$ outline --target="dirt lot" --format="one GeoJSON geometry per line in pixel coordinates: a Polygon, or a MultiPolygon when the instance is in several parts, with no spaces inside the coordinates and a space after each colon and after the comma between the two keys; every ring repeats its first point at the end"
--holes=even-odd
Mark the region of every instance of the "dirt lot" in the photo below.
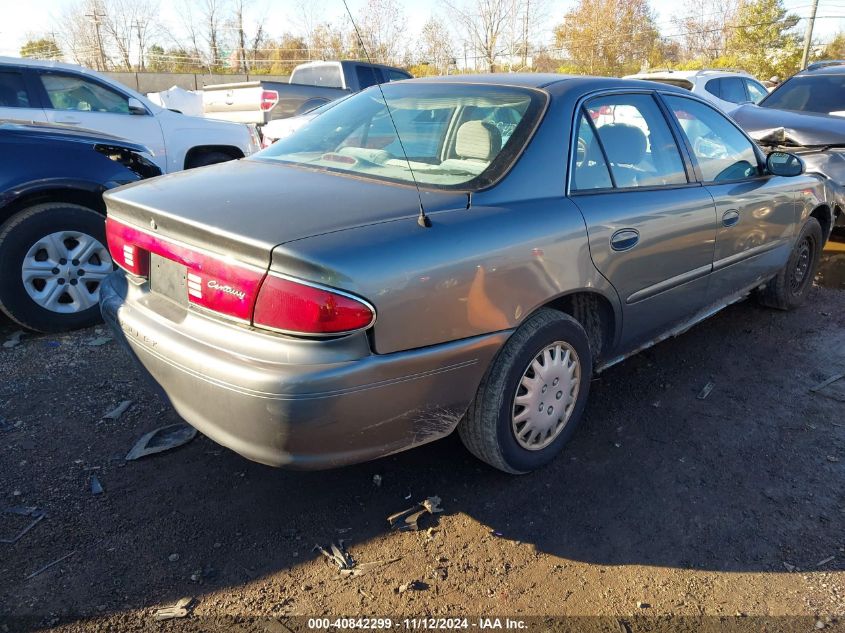
{"type": "MultiPolygon", "coordinates": [[[[65,630],[290,630],[280,623],[291,615],[382,616],[604,615],[616,626],[602,630],[631,631],[631,616],[749,616],[808,616],[794,622],[799,630],[840,627],[845,616],[845,378],[813,393],[809,388],[845,370],[845,242],[826,255],[826,267],[806,306],[790,314],[760,309],[749,301],[732,307],[691,331],[607,371],[594,382],[586,420],[561,458],[541,473],[511,478],[484,466],[465,452],[456,437],[374,463],[328,472],[295,474],[254,464],[200,436],[183,448],[129,463],[122,459],[137,437],[175,418],[152,394],[114,340],[100,345],[103,328],[56,336],[24,335],[18,345],[0,348],[0,507],[37,506],[48,515],[15,544],[0,544],[0,631],[46,628],[65,630]],[[390,533],[385,517],[431,495],[441,496],[444,510],[429,531],[390,533]],[[311,549],[343,538],[358,563],[385,562],[367,574],[348,579],[311,549]],[[188,618],[156,624],[153,612],[184,597],[194,597],[188,618]],[[134,404],[115,422],[100,418],[124,399],[134,404]],[[696,397],[711,380],[715,386],[706,400],[696,397]],[[106,491],[91,494],[92,475],[106,491]],[[28,579],[31,574],[66,555],[63,561],[28,579]]],[[[22,517],[0,514],[0,539],[24,525],[22,517]]],[[[8,340],[16,328],[2,321],[0,341],[8,340]]]]}

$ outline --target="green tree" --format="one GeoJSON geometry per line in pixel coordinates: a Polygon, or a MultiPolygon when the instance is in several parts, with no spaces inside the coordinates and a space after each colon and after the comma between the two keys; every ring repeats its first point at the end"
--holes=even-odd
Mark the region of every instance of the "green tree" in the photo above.
{"type": "Polygon", "coordinates": [[[556,45],[567,52],[569,63],[562,66],[565,71],[584,74],[617,76],[635,72],[649,63],[660,43],[660,39],[653,12],[647,0],[578,0],[577,5],[565,15],[563,22],[555,30],[556,45]]]}
{"type": "Polygon", "coordinates": [[[816,59],[821,60],[838,60],[845,59],[845,32],[839,31],[834,37],[823,49],[820,54],[816,56],[816,59]]]}
{"type": "Polygon", "coordinates": [[[63,57],[63,53],[55,40],[50,37],[41,37],[39,38],[31,38],[21,47],[20,52],[21,57],[51,60],[61,60],[63,57]]]}
{"type": "Polygon", "coordinates": [[[798,70],[802,54],[801,35],[794,30],[799,21],[799,17],[786,11],[782,0],[743,0],[739,5],[734,22],[728,35],[725,55],[717,61],[717,65],[736,66],[751,73],[760,78],[766,78],[776,75],[782,77],[789,76],[798,70]]]}

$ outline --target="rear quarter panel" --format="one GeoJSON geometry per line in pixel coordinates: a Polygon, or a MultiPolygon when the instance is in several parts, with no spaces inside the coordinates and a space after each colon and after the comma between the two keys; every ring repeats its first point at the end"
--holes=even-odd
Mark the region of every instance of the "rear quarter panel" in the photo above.
{"type": "Polygon", "coordinates": [[[374,304],[378,313],[373,338],[376,353],[391,353],[514,328],[536,309],[557,297],[582,288],[601,292],[615,304],[615,292],[594,268],[589,256],[585,225],[578,209],[566,198],[547,198],[520,202],[507,206],[480,206],[431,214],[432,228],[424,229],[409,218],[327,234],[284,244],[274,249],[271,268],[356,293],[374,304]]]}

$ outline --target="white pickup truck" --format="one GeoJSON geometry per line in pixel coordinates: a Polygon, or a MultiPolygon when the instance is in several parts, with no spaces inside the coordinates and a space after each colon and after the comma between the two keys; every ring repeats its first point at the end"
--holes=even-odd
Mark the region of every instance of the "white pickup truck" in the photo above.
{"type": "Polygon", "coordinates": [[[320,61],[301,64],[295,67],[287,83],[271,81],[255,81],[205,86],[203,92],[203,109],[206,117],[262,125],[271,121],[300,115],[320,106],[373,85],[411,78],[409,73],[399,68],[356,61],[320,61]]]}
{"type": "Polygon", "coordinates": [[[118,136],[145,146],[152,152],[152,159],[164,173],[241,158],[259,150],[259,139],[255,129],[246,125],[189,116],[160,107],[142,95],[115,81],[81,66],[49,61],[0,57],[0,119],[65,124],[118,136]]]}

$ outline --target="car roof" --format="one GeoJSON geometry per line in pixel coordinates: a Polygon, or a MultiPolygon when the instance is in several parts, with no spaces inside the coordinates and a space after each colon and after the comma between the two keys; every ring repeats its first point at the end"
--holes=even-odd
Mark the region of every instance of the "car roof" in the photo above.
{"type": "Polygon", "coordinates": [[[48,60],[25,58],[20,58],[5,56],[0,56],[0,65],[11,65],[40,68],[59,69],[81,72],[90,73],[90,70],[80,65],[48,60]]]}
{"type": "Polygon", "coordinates": [[[673,78],[686,79],[698,77],[708,77],[731,76],[751,77],[750,74],[744,71],[724,69],[702,69],[700,70],[664,70],[648,72],[644,72],[626,76],[626,78],[673,78]]]}
{"type": "Polygon", "coordinates": [[[821,65],[814,67],[811,66],[799,72],[794,76],[821,75],[840,75],[845,74],[845,62],[839,61],[834,61],[825,64],[819,63],[821,65]]]}
{"type": "Polygon", "coordinates": [[[581,92],[585,94],[590,92],[608,89],[629,88],[677,92],[681,94],[689,95],[688,91],[671,85],[657,84],[653,82],[631,79],[582,75],[570,75],[550,73],[494,73],[490,74],[437,76],[417,78],[402,81],[401,83],[457,83],[505,86],[515,86],[541,89],[558,95],[581,92]]]}

